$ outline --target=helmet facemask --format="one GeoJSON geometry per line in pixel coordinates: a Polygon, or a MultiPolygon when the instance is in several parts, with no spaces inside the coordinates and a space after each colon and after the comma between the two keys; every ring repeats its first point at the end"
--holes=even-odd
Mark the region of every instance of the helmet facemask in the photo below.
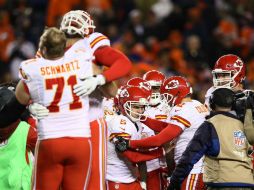
{"type": "Polygon", "coordinates": [[[174,95],[167,93],[165,93],[161,95],[161,99],[167,103],[170,107],[173,107],[175,104],[175,100],[176,102],[177,97],[173,96],[174,95]]]}
{"type": "Polygon", "coordinates": [[[237,74],[238,73],[234,74],[233,71],[229,71],[220,69],[215,69],[212,71],[213,79],[213,84],[215,88],[232,88],[236,86],[237,85],[234,79],[235,79],[235,78],[237,74]]]}
{"type": "Polygon", "coordinates": [[[213,76],[213,81],[215,89],[216,88],[220,87],[229,88],[234,88],[241,84],[245,78],[245,73],[246,67],[242,60],[237,56],[232,54],[228,54],[228,55],[221,56],[216,62],[214,69],[212,72],[213,76]]]}
{"type": "Polygon", "coordinates": [[[139,102],[135,101],[127,101],[123,106],[125,113],[133,122],[142,121],[146,120],[146,116],[144,114],[146,107],[149,105],[147,100],[144,98],[140,98],[139,102]],[[137,110],[141,109],[141,111],[140,112],[137,110]]]}
{"type": "Polygon", "coordinates": [[[60,30],[63,31],[68,34],[71,35],[79,34],[82,37],[89,35],[90,31],[90,29],[94,29],[95,27],[92,19],[91,19],[89,14],[84,11],[78,10],[74,11],[71,11],[64,15],[64,16],[61,23],[60,30]]]}
{"type": "Polygon", "coordinates": [[[151,95],[150,102],[149,102],[151,106],[154,106],[160,103],[161,101],[161,97],[160,90],[161,82],[155,81],[148,81],[152,88],[152,93],[151,95]]]}

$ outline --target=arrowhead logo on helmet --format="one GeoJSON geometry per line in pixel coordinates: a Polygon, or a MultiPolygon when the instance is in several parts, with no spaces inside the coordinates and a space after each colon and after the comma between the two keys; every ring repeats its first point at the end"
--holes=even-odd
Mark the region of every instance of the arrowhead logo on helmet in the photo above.
{"type": "Polygon", "coordinates": [[[134,122],[139,121],[140,121],[146,118],[144,114],[145,108],[149,105],[148,103],[150,98],[150,94],[149,94],[142,89],[138,87],[134,86],[128,86],[123,89],[119,89],[121,90],[119,94],[118,101],[118,106],[122,114],[125,115],[134,122]]]}
{"type": "Polygon", "coordinates": [[[165,89],[169,90],[172,89],[177,88],[179,85],[179,81],[177,80],[173,80],[169,82],[165,87],[165,89]]]}
{"type": "Polygon", "coordinates": [[[212,72],[213,78],[213,83],[214,87],[218,88],[219,87],[229,88],[233,88],[240,84],[244,81],[245,77],[246,67],[243,61],[237,56],[232,54],[227,54],[229,55],[224,55],[219,58],[216,62],[216,63],[212,72]]]}
{"type": "Polygon", "coordinates": [[[186,97],[187,95],[192,94],[192,89],[189,83],[186,78],[179,76],[173,76],[171,77],[170,77],[164,81],[160,89],[160,92],[164,100],[171,106],[173,106],[181,103],[182,99],[186,97]]]}

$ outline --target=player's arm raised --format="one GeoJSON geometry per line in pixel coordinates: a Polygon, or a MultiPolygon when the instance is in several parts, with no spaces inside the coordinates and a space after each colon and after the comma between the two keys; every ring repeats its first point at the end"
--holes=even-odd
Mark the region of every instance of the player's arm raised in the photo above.
{"type": "Polygon", "coordinates": [[[105,78],[107,82],[113,81],[125,76],[130,72],[132,65],[132,64],[128,58],[121,52],[109,46],[105,46],[98,48],[94,53],[95,59],[98,64],[103,65],[109,67],[109,68],[102,73],[105,78]]]}
{"type": "MultiPolygon", "coordinates": [[[[115,96],[117,92],[118,88],[116,83],[114,82],[116,81],[112,81],[110,82],[109,82],[103,85],[98,88],[103,94],[106,98],[110,98],[115,96]]],[[[101,67],[95,64],[93,64],[93,71],[95,75],[101,74],[104,70],[108,69],[109,68],[103,67],[101,69],[101,67]]]]}

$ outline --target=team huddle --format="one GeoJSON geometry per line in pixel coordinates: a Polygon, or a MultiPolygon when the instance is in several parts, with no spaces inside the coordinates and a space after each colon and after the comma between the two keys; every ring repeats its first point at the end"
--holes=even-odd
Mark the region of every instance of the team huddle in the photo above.
{"type": "MultiPolygon", "coordinates": [[[[208,90],[205,103],[192,99],[192,87],[186,78],[182,76],[167,76],[156,70],[149,71],[143,75],[132,78],[126,84],[116,88],[113,81],[123,77],[130,72],[131,64],[126,56],[110,47],[109,39],[105,35],[93,31],[95,27],[93,21],[88,13],[78,10],[66,13],[63,18],[60,29],[47,27],[41,37],[39,47],[36,58],[23,61],[20,66],[20,80],[15,91],[15,96],[19,104],[25,106],[29,105],[29,110],[35,119],[38,136],[34,156],[33,172],[30,184],[32,189],[45,190],[79,190],[83,189],[96,190],[157,190],[176,189],[180,187],[172,187],[173,182],[170,178],[175,166],[179,163],[184,152],[198,129],[206,119],[212,109],[209,102],[214,91],[220,88],[226,88],[236,91],[243,91],[243,83],[245,76],[245,65],[239,57],[231,54],[222,56],[218,59],[212,72],[214,86],[208,90]],[[98,93],[100,89],[102,93],[95,110],[91,104],[91,94],[98,93]]],[[[182,190],[199,190],[207,189],[203,179],[204,169],[204,156],[194,161],[193,166],[180,182],[182,190]]],[[[23,189],[29,189],[21,184],[23,189]]],[[[7,183],[5,189],[9,188],[7,183]]]]}

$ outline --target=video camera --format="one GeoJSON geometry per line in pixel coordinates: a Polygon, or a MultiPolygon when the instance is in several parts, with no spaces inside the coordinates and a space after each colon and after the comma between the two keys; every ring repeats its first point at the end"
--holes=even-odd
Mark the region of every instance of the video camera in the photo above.
{"type": "Polygon", "coordinates": [[[244,90],[244,91],[237,93],[234,96],[235,99],[234,102],[233,110],[235,110],[238,117],[239,117],[241,121],[245,121],[244,120],[246,109],[251,109],[252,111],[253,119],[254,121],[254,91],[250,90],[244,90]]]}

